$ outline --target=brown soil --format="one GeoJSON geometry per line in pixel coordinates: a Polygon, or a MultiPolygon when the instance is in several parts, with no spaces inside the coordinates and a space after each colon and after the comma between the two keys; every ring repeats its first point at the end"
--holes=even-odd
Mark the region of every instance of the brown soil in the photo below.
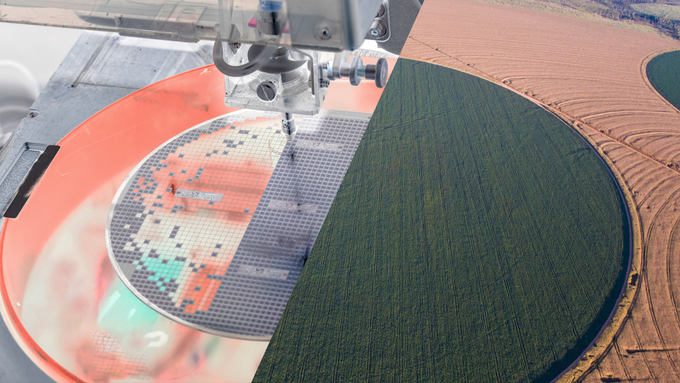
{"type": "Polygon", "coordinates": [[[680,113],[657,94],[645,80],[644,67],[649,57],[661,52],[680,48],[680,42],[649,33],[620,28],[552,13],[466,0],[426,0],[402,53],[403,57],[427,61],[461,70],[504,85],[534,100],[564,119],[596,146],[620,176],[619,182],[628,190],[636,209],[633,215],[638,221],[641,262],[633,265],[632,273],[641,275],[629,288],[610,335],[599,340],[595,351],[589,353],[585,361],[567,375],[564,380],[607,381],[616,378],[626,381],[680,382],[680,151],[680,113]]]}

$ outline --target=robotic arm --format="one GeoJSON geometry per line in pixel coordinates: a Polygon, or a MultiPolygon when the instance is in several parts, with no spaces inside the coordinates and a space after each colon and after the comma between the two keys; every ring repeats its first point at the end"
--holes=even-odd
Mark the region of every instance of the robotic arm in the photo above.
{"type": "Polygon", "coordinates": [[[213,56],[216,67],[225,75],[225,104],[235,107],[282,112],[282,126],[288,140],[292,140],[296,131],[292,114],[316,114],[320,109],[330,82],[347,77],[352,85],[358,85],[363,78],[375,81],[376,86],[383,87],[388,73],[387,63],[383,58],[375,65],[364,65],[360,57],[354,57],[350,62],[348,52],[361,46],[366,39],[387,42],[391,36],[389,0],[201,0],[184,1],[140,0],[84,0],[76,2],[65,0],[9,0],[0,5],[0,21],[46,25],[118,32],[123,35],[184,41],[197,41],[201,39],[215,39],[213,56]]]}

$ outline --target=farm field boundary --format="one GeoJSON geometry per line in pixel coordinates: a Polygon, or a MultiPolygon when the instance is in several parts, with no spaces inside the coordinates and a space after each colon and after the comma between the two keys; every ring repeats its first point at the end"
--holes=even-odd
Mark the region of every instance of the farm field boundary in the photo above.
{"type": "Polygon", "coordinates": [[[523,381],[548,382],[561,373],[595,338],[609,318],[626,280],[630,257],[630,223],[626,201],[601,158],[579,134],[559,128],[563,122],[534,104],[492,84],[456,71],[409,60],[399,60],[409,70],[391,81],[374,116],[376,124],[369,128],[333,206],[303,272],[309,275],[290,303],[254,381],[396,381],[413,380],[446,381],[453,377],[475,381],[523,381]]]}
{"type": "Polygon", "coordinates": [[[429,0],[421,10],[421,20],[416,22],[409,34],[430,46],[408,39],[402,55],[441,64],[475,74],[483,73],[563,113],[577,122],[576,127],[592,140],[611,161],[625,180],[637,208],[642,236],[641,242],[644,266],[639,272],[637,281],[639,292],[610,349],[591,371],[579,379],[586,383],[609,381],[671,382],[680,380],[680,249],[680,165],[680,113],[651,89],[641,74],[641,63],[656,52],[680,49],[680,42],[653,34],[626,30],[555,14],[512,7],[505,7],[474,0],[461,0],[455,9],[448,9],[442,0],[429,0]],[[442,28],[449,28],[446,37],[436,34],[442,28]]]}
{"type": "MultiPolygon", "coordinates": [[[[424,62],[445,67],[475,76],[500,86],[534,103],[563,121],[565,125],[578,134],[599,156],[606,165],[611,175],[616,181],[619,192],[626,202],[631,234],[630,245],[629,267],[627,271],[627,283],[623,286],[615,306],[611,313],[606,325],[602,327],[598,335],[576,360],[553,381],[558,383],[579,382],[596,367],[613,346],[613,342],[621,331],[632,310],[632,306],[637,297],[639,284],[637,282],[644,264],[642,249],[643,241],[639,214],[629,187],[619,170],[610,159],[591,137],[583,131],[585,126],[602,134],[603,133],[565,114],[559,110],[540,101],[528,94],[517,90],[486,73],[462,63],[460,69],[418,58],[408,57],[408,59],[424,62]]],[[[423,45],[429,45],[412,37],[409,38],[423,45]]]]}
{"type": "Polygon", "coordinates": [[[654,86],[650,80],[648,76],[648,64],[655,58],[665,54],[675,52],[679,52],[676,54],[680,55],[680,51],[673,49],[662,51],[663,52],[654,53],[648,56],[642,61],[640,69],[640,73],[646,84],[648,88],[658,96],[665,103],[679,113],[680,113],[680,106],[674,104],[661,94],[654,86]]]}
{"type": "Polygon", "coordinates": [[[606,325],[602,327],[599,334],[576,360],[556,378],[555,382],[563,383],[570,382],[580,382],[586,375],[594,370],[598,364],[611,349],[618,334],[622,331],[623,327],[631,312],[633,304],[636,300],[639,292],[639,286],[637,282],[644,266],[642,247],[642,233],[639,214],[629,187],[618,169],[604,152],[592,139],[582,131],[577,122],[565,115],[542,104],[538,103],[545,109],[564,121],[566,125],[578,133],[600,156],[601,160],[605,162],[612,177],[616,180],[619,191],[626,202],[631,234],[631,249],[627,274],[627,283],[623,285],[616,305],[612,311],[606,325]]]}

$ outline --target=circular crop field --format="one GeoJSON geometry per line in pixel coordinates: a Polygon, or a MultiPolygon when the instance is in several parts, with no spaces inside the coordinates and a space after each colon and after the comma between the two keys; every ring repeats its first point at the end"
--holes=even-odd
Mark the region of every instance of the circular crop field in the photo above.
{"type": "Polygon", "coordinates": [[[680,109],[680,51],[674,51],[659,55],[650,60],[646,68],[647,76],[650,82],[657,91],[667,100],[677,108],[680,109]]]}
{"type": "Polygon", "coordinates": [[[605,325],[624,284],[630,253],[630,227],[625,204],[605,164],[585,141],[560,120],[524,98],[487,81],[440,66],[400,58],[319,235],[281,321],[256,375],[255,382],[412,382],[549,382],[578,358],[605,325]]]}

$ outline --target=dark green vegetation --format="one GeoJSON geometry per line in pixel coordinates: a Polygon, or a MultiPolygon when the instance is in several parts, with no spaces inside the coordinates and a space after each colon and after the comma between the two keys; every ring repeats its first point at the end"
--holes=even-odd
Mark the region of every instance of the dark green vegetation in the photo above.
{"type": "Polygon", "coordinates": [[[646,68],[647,76],[650,82],[659,93],[667,100],[677,108],[680,109],[680,51],[674,51],[656,56],[648,63],[646,68]]]}
{"type": "Polygon", "coordinates": [[[612,310],[624,282],[629,253],[627,217],[617,187],[595,152],[565,124],[539,107],[501,87],[463,73],[425,63],[400,59],[341,187],[256,376],[255,382],[548,382],[574,361],[595,336],[612,310]]]}

